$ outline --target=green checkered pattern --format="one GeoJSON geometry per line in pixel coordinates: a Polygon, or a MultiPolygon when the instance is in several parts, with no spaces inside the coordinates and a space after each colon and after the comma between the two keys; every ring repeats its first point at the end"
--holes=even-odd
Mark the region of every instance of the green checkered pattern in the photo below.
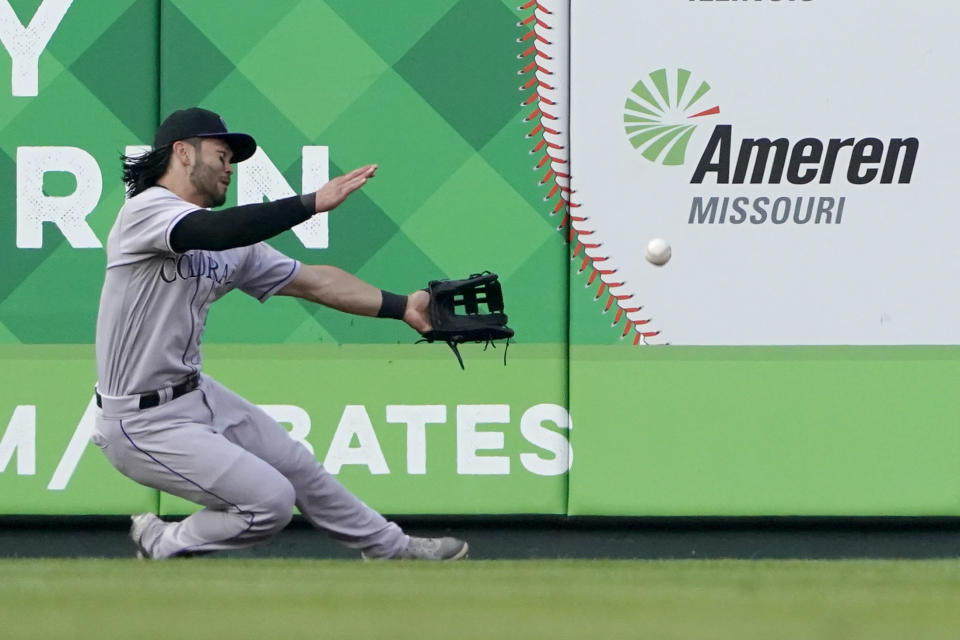
{"type": "MultiPolygon", "coordinates": [[[[523,342],[566,342],[566,250],[544,206],[529,150],[518,84],[517,3],[498,0],[418,0],[416,4],[346,0],[276,0],[269,2],[226,0],[76,0],[40,60],[40,94],[33,98],[15,98],[0,90],[0,189],[7,214],[0,218],[7,247],[0,254],[0,343],[92,343],[104,259],[102,250],[72,248],[53,225],[45,225],[43,249],[16,249],[15,159],[17,146],[77,146],[93,155],[102,169],[104,188],[99,206],[86,218],[103,243],[124,198],[117,157],[127,144],[149,144],[158,121],[177,108],[198,105],[220,112],[233,130],[251,132],[294,190],[300,190],[302,146],[328,145],[332,176],[372,161],[381,165],[377,178],[330,215],[330,249],[306,249],[291,231],[270,242],[281,251],[305,262],[337,265],[382,288],[406,293],[435,278],[462,277],[485,268],[501,274],[512,324],[523,342]]],[[[236,292],[213,307],[206,335],[207,342],[273,343],[278,342],[409,343],[410,331],[401,325],[345,315],[301,301],[279,298],[264,307],[236,292]]],[[[70,175],[50,173],[44,184],[50,195],[67,195],[75,187],[70,175]]],[[[28,23],[40,1],[13,2],[21,22],[28,23]]],[[[0,79],[9,79],[9,56],[0,56],[0,79]]]]}
{"type": "MultiPolygon", "coordinates": [[[[100,205],[86,219],[103,242],[123,201],[119,156],[127,145],[149,143],[156,128],[158,96],[158,3],[140,0],[78,1],[72,5],[39,60],[39,96],[13,97],[10,90],[11,61],[5,50],[0,56],[0,210],[0,242],[0,343],[92,343],[104,263],[103,250],[73,248],[53,225],[45,224],[42,249],[17,249],[16,244],[16,153],[20,146],[75,146],[95,157],[105,178],[100,205]]],[[[76,181],[66,174],[50,173],[43,184],[48,195],[69,195],[76,181]]],[[[22,23],[27,25],[41,3],[37,0],[11,3],[22,23]]]]}
{"type": "MultiPolygon", "coordinates": [[[[565,342],[564,248],[545,212],[527,152],[517,78],[516,15],[500,0],[419,0],[414,11],[408,3],[345,0],[257,2],[166,0],[162,4],[161,113],[197,104],[222,113],[232,129],[250,132],[294,189],[299,189],[302,145],[328,145],[332,176],[369,162],[381,165],[376,178],[330,215],[330,248],[325,250],[306,249],[291,231],[270,242],[282,252],[308,263],[332,263],[390,291],[407,292],[431,279],[461,277],[486,268],[501,274],[511,317],[524,342],[565,342]]],[[[211,341],[408,343],[410,331],[399,324],[349,316],[302,301],[274,299],[264,310],[245,296],[233,294],[212,309],[207,336],[211,341]]]]}

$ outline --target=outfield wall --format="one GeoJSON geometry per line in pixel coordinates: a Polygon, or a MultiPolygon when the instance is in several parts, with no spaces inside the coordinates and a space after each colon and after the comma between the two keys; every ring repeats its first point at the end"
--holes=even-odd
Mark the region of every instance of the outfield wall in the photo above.
{"type": "MultiPolygon", "coordinates": [[[[348,486],[381,512],[412,514],[739,515],[960,515],[958,402],[948,389],[960,372],[957,302],[943,293],[958,271],[946,191],[958,127],[934,117],[951,96],[944,66],[960,52],[938,26],[957,23],[923,8],[911,25],[930,45],[921,52],[893,34],[905,11],[893,2],[870,2],[874,31],[887,46],[870,49],[877,64],[845,62],[872,37],[853,28],[864,7],[839,10],[823,0],[728,7],[721,3],[658,2],[659,36],[628,37],[641,21],[636,2],[546,2],[518,10],[516,0],[423,0],[413,12],[404,3],[327,0],[260,2],[165,0],[0,0],[0,80],[11,79],[0,101],[0,324],[0,514],[121,514],[149,509],[177,515],[195,507],[125,480],[88,441],[93,422],[94,328],[104,265],[103,244],[123,199],[118,154],[150,144],[158,120],[178,108],[199,105],[221,112],[232,129],[254,133],[261,149],[238,167],[226,204],[257,202],[315,188],[331,176],[372,161],[380,165],[377,178],[342,206],[270,241],[303,262],[336,264],[385,289],[401,291],[486,269],[500,273],[516,341],[507,352],[466,345],[464,372],[444,345],[412,345],[417,336],[400,323],[349,316],[284,297],[262,305],[236,291],[214,306],[205,332],[205,371],[273,414],[348,486]],[[772,142],[766,183],[722,183],[722,137],[710,155],[713,133],[730,124],[734,143],[744,138],[833,139],[918,140],[908,176],[906,142],[884,183],[885,162],[870,142],[837,151],[836,183],[791,184],[789,155],[781,182],[770,182],[779,147],[772,142]],[[723,199],[748,198],[834,198],[832,224],[774,224],[717,223],[723,199]],[[735,30],[791,62],[740,66],[713,54],[735,30]],[[656,235],[672,241],[675,259],[659,270],[640,259],[645,242],[656,235]],[[823,41],[819,57],[787,55],[811,32],[823,41]],[[874,184],[849,182],[871,169],[878,169],[874,184]],[[899,251],[906,229],[922,239],[899,251]],[[704,180],[690,182],[705,153],[704,180]],[[859,101],[843,93],[844,81],[856,89],[859,101]],[[845,63],[817,74],[833,58],[845,63]]],[[[793,172],[814,167],[815,142],[801,147],[793,172]]]]}

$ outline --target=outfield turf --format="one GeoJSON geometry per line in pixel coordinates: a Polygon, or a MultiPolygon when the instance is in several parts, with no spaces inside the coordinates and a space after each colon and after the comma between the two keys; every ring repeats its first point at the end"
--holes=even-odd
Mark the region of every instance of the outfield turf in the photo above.
{"type": "Polygon", "coordinates": [[[125,560],[0,560],[0,638],[165,638],[255,638],[259,640],[297,638],[405,638],[418,639],[502,638],[799,639],[957,639],[960,626],[960,561],[592,561],[588,560],[478,561],[444,564],[416,563],[369,563],[337,560],[207,559],[156,562],[125,560]]]}

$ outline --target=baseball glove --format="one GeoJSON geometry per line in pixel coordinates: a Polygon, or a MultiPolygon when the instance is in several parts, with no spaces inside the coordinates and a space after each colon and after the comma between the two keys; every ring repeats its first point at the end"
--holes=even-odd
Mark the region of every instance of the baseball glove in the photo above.
{"type": "MultiPolygon", "coordinates": [[[[484,342],[495,347],[494,340],[506,339],[508,345],[515,332],[506,325],[508,319],[504,312],[504,303],[498,275],[488,271],[460,280],[438,280],[430,281],[427,288],[430,298],[428,310],[432,329],[421,333],[425,342],[442,341],[448,343],[463,370],[464,364],[457,345],[467,342],[484,342]],[[486,304],[488,313],[480,313],[480,304],[486,304]]],[[[506,346],[504,352],[504,364],[506,364],[506,346]]]]}

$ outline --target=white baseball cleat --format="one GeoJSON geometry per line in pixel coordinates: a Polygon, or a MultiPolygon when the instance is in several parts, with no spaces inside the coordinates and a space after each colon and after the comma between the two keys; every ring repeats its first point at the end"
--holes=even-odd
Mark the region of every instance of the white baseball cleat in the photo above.
{"type": "Polygon", "coordinates": [[[137,552],[136,557],[139,559],[150,559],[151,557],[142,544],[142,539],[144,534],[148,527],[156,523],[163,523],[154,513],[147,512],[131,516],[131,525],[129,535],[137,547],[137,552]]]}
{"type": "Polygon", "coordinates": [[[369,556],[365,553],[361,553],[361,557],[365,560],[379,560],[383,559],[406,560],[424,560],[449,561],[462,559],[467,557],[469,548],[467,542],[453,537],[427,538],[409,536],[408,544],[399,554],[390,558],[377,558],[369,556]]]}
{"type": "Polygon", "coordinates": [[[410,536],[408,546],[397,556],[401,559],[444,560],[457,560],[466,557],[469,549],[467,542],[453,537],[431,538],[423,538],[410,536]]]}
{"type": "Polygon", "coordinates": [[[398,555],[396,559],[439,560],[457,560],[466,557],[468,552],[468,542],[452,537],[432,538],[425,538],[410,536],[406,548],[398,555]]]}

